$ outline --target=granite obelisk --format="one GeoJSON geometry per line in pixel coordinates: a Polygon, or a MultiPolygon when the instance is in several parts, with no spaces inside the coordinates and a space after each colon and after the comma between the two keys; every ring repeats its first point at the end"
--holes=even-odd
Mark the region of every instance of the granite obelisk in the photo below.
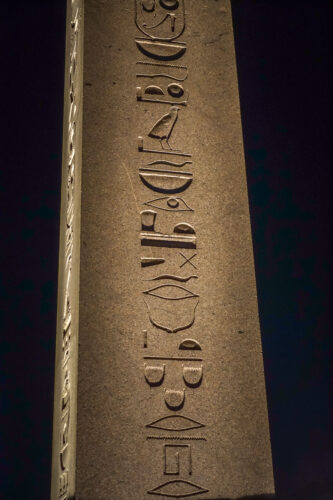
{"type": "Polygon", "coordinates": [[[66,72],[63,194],[59,288],[59,307],[54,430],[52,499],[129,500],[168,498],[224,499],[274,493],[274,487],[247,192],[230,1],[226,0],[85,0],[84,10],[79,0],[68,2],[68,59],[66,72]],[[81,158],[81,117],[82,121],[82,163],[81,158]]]}

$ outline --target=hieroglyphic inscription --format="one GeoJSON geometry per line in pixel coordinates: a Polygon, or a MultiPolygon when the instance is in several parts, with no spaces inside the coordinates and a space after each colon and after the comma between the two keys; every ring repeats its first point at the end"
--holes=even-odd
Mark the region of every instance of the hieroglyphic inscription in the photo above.
{"type": "Polygon", "coordinates": [[[191,255],[190,257],[185,256],[182,252],[179,252],[179,254],[183,257],[184,261],[179,267],[181,268],[185,266],[186,264],[190,264],[194,269],[198,269],[192,261],[196,256],[197,255],[196,253],[191,255]]]}
{"type": "MultiPolygon", "coordinates": [[[[65,229],[63,271],[63,304],[59,306],[63,312],[62,322],[61,363],[60,439],[58,463],[56,467],[58,471],[58,484],[56,497],[62,500],[67,500],[69,496],[69,486],[70,466],[74,460],[70,461],[69,456],[74,454],[73,443],[74,436],[71,435],[71,421],[74,416],[71,408],[75,395],[72,391],[72,380],[75,375],[72,365],[73,349],[73,304],[74,300],[73,289],[73,255],[74,243],[77,238],[75,232],[75,219],[77,211],[77,193],[76,178],[77,174],[78,126],[79,100],[78,94],[79,78],[77,69],[78,63],[78,52],[81,17],[81,7],[80,2],[72,0],[68,3],[70,24],[68,40],[69,45],[68,86],[65,90],[65,98],[68,102],[64,106],[68,111],[67,126],[67,135],[64,140],[65,149],[64,153],[66,189],[65,210],[65,229]]],[[[56,401],[56,405],[60,403],[56,401]]]]}
{"type": "Polygon", "coordinates": [[[182,198],[176,197],[162,197],[144,203],[145,205],[162,210],[168,211],[179,212],[189,211],[193,211],[182,198]]]}
{"type": "Polygon", "coordinates": [[[208,439],[203,435],[192,435],[193,429],[205,433],[205,425],[191,416],[191,397],[199,397],[204,376],[204,358],[197,356],[198,351],[203,352],[199,341],[194,338],[184,338],[182,332],[192,328],[199,313],[200,287],[200,274],[182,274],[182,269],[186,264],[193,269],[198,270],[194,260],[197,254],[187,252],[198,247],[195,226],[195,207],[186,202],[186,193],[194,182],[192,153],[182,146],[182,140],[179,124],[191,103],[187,83],[190,73],[186,62],[187,42],[178,38],[186,35],[186,13],[184,0],[135,0],[135,23],[139,31],[135,41],[140,59],[136,63],[136,98],[139,106],[151,106],[151,119],[143,119],[138,132],[138,172],[146,208],[141,210],[141,223],[140,240],[142,250],[158,250],[159,256],[141,256],[142,279],[146,286],[142,291],[147,314],[147,322],[144,332],[143,379],[152,391],[160,391],[160,418],[144,425],[151,433],[145,437],[148,442],[160,444],[161,462],[161,473],[165,476],[176,475],[178,479],[162,482],[156,476],[156,483],[145,487],[147,495],[175,498],[191,497],[208,492],[206,488],[188,479],[196,476],[195,457],[200,451],[199,445],[208,439]],[[173,352],[164,352],[163,336],[171,336],[173,340],[173,352]],[[152,348],[148,342],[149,334],[159,338],[159,350],[152,348]],[[177,386],[170,386],[168,374],[178,377],[177,386]],[[152,274],[152,266],[163,264],[163,272],[152,274]],[[152,197],[151,192],[162,193],[161,197],[152,197]],[[153,286],[147,287],[148,282],[153,282],[153,286]],[[165,111],[165,104],[170,107],[165,111]]]}
{"type": "Polygon", "coordinates": [[[176,480],[172,480],[162,484],[152,490],[148,491],[148,494],[155,495],[163,496],[173,498],[183,498],[202,494],[209,491],[189,481],[185,480],[176,480]]]}
{"type": "Polygon", "coordinates": [[[164,475],[181,475],[180,454],[183,454],[183,452],[186,452],[187,458],[187,472],[190,476],[192,473],[192,456],[191,445],[187,444],[164,444],[164,475]]]}
{"type": "Polygon", "coordinates": [[[178,82],[183,82],[187,79],[188,73],[187,67],[185,66],[163,63],[156,63],[149,61],[139,61],[135,64],[139,65],[137,71],[139,71],[135,76],[138,78],[158,78],[171,79],[178,82]],[[140,71],[145,71],[144,73],[140,71]]]}

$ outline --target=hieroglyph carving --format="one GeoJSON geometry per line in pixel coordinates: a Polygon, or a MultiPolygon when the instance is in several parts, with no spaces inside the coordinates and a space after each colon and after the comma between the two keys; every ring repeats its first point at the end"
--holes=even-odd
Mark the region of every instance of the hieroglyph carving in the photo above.
{"type": "Polygon", "coordinates": [[[141,222],[140,241],[142,250],[150,249],[151,257],[141,255],[142,281],[151,285],[141,291],[150,324],[144,326],[143,347],[143,379],[151,391],[160,395],[160,417],[145,426],[150,432],[145,439],[150,442],[161,443],[160,450],[163,467],[159,472],[167,476],[177,475],[177,479],[154,486],[147,484],[146,495],[180,498],[196,496],[206,493],[207,489],[187,479],[198,473],[192,463],[192,454],[198,453],[196,442],[204,442],[208,439],[199,432],[205,430],[205,425],[200,423],[197,415],[191,415],[191,397],[200,397],[204,384],[204,359],[196,355],[204,351],[199,341],[191,333],[191,338],[184,338],[182,332],[191,328],[195,324],[199,300],[198,286],[200,287],[199,272],[182,274],[182,268],[187,264],[187,268],[198,269],[194,260],[197,254],[190,250],[197,249],[197,236],[195,228],[195,207],[190,206],[180,193],[188,193],[194,180],[192,154],[185,149],[182,122],[189,106],[189,92],[187,86],[189,71],[186,62],[187,44],[178,38],[185,32],[186,24],[185,0],[134,0],[136,26],[140,32],[135,40],[140,59],[136,63],[136,98],[138,103],[149,108],[151,115],[143,115],[138,134],[138,174],[145,208],[140,211],[141,222]],[[164,352],[162,335],[170,335],[174,342],[174,352],[164,352]],[[161,337],[159,352],[151,352],[155,343],[148,342],[148,336],[161,337]],[[163,272],[155,273],[152,267],[163,263],[163,272]],[[161,193],[158,198],[151,193],[161,193]],[[182,415],[184,407],[188,416],[182,415]],[[179,273],[174,274],[178,265],[179,273]],[[174,62],[181,59],[180,65],[174,62]]]}
{"type": "Polygon", "coordinates": [[[160,78],[171,79],[177,82],[183,82],[187,79],[188,73],[187,67],[185,66],[166,63],[157,63],[149,61],[138,61],[136,64],[138,65],[136,77],[139,78],[160,78]]]}
{"type": "Polygon", "coordinates": [[[176,479],[163,484],[147,492],[152,495],[157,495],[172,498],[183,498],[202,494],[210,491],[189,481],[185,480],[180,480],[176,479]]]}
{"type": "Polygon", "coordinates": [[[175,431],[184,431],[202,428],[206,426],[205,425],[191,418],[180,415],[176,415],[168,415],[152,422],[146,425],[146,427],[154,429],[159,429],[172,432],[175,431]]]}
{"type": "Polygon", "coordinates": [[[164,115],[157,121],[149,132],[147,136],[154,138],[159,139],[162,149],[175,149],[170,146],[169,141],[172,132],[178,117],[178,113],[179,109],[177,106],[171,106],[169,112],[164,115]],[[166,148],[163,144],[163,139],[168,147],[166,148]]]}
{"type": "Polygon", "coordinates": [[[74,241],[76,237],[74,229],[74,221],[76,209],[76,194],[77,146],[78,141],[77,132],[77,120],[79,104],[77,94],[78,78],[77,71],[78,43],[81,15],[80,3],[73,0],[70,3],[69,52],[68,87],[67,92],[68,106],[68,133],[65,142],[67,149],[64,156],[66,164],[66,203],[65,212],[66,216],[64,250],[65,259],[63,272],[64,276],[63,310],[62,333],[61,391],[60,436],[60,441],[58,465],[59,472],[57,497],[62,500],[67,500],[69,493],[69,456],[72,443],[72,437],[70,433],[72,388],[71,384],[72,376],[70,362],[72,355],[72,307],[73,301],[72,282],[73,278],[72,274],[74,241]]]}
{"type": "Polygon", "coordinates": [[[188,473],[190,476],[192,473],[192,452],[190,444],[164,444],[164,475],[180,475],[182,467],[180,458],[185,452],[188,457],[185,457],[187,463],[188,473]]]}
{"type": "Polygon", "coordinates": [[[138,29],[145,35],[152,39],[170,41],[179,37],[183,32],[185,28],[185,11],[184,0],[135,0],[135,5],[136,9],[135,14],[135,19],[138,29]]]}
{"type": "Polygon", "coordinates": [[[141,86],[136,88],[137,100],[139,101],[157,103],[162,103],[166,104],[186,106],[188,101],[188,95],[189,94],[185,95],[183,86],[178,83],[170,83],[166,87],[154,85],[141,86]]]}
{"type": "Polygon", "coordinates": [[[194,269],[197,269],[196,265],[191,261],[198,255],[196,253],[191,255],[190,257],[185,256],[182,252],[179,252],[179,254],[183,257],[184,261],[179,267],[181,268],[185,266],[187,264],[191,265],[194,269]]]}

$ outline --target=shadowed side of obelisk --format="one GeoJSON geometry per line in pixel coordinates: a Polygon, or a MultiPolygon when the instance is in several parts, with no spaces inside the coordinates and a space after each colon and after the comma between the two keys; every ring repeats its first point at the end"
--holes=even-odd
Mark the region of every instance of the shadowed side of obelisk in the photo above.
{"type": "Polygon", "coordinates": [[[76,453],[77,377],[79,314],[79,277],[80,255],[80,206],[81,184],[81,147],[82,113],[83,21],[83,0],[67,0],[66,51],[64,93],[64,115],[61,202],[59,255],[57,330],[55,370],[52,466],[51,500],[68,500],[75,495],[76,453]]]}

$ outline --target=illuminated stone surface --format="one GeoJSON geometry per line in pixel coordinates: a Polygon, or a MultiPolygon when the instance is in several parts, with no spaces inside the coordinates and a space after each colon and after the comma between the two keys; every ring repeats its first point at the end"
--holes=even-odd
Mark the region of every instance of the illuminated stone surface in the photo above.
{"type": "MultiPolygon", "coordinates": [[[[182,0],[116,0],[108,1],[86,0],[84,26],[84,77],[80,271],[77,418],[76,495],[79,500],[130,500],[168,498],[224,499],[274,492],[248,205],[230,4],[227,0],[187,0],[185,7],[182,0]]],[[[71,498],[66,491],[62,498],[71,498]]]]}

